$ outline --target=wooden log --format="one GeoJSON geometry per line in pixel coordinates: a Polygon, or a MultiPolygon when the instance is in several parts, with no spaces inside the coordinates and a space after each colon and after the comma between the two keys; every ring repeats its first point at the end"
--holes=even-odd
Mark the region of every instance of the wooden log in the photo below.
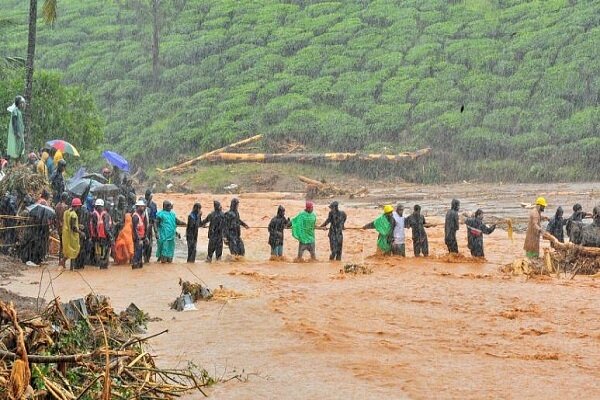
{"type": "Polygon", "coordinates": [[[561,242],[548,232],[543,232],[543,238],[550,241],[553,248],[560,250],[566,251],[572,249],[576,250],[579,253],[590,256],[596,256],[596,257],[600,256],[600,248],[594,247],[586,247],[569,242],[570,243],[563,243],[561,242]]]}
{"type": "Polygon", "coordinates": [[[319,181],[315,180],[302,176],[298,176],[299,180],[307,184],[316,186],[320,188],[321,188],[325,186],[325,184],[319,181]]]}
{"type": "Polygon", "coordinates": [[[172,172],[180,171],[191,166],[196,163],[216,154],[234,149],[235,148],[260,140],[262,138],[262,134],[259,134],[241,141],[233,143],[224,147],[203,154],[197,157],[187,161],[165,169],[156,168],[159,173],[172,172]]]}
{"type": "Polygon", "coordinates": [[[320,154],[290,153],[230,153],[222,152],[208,155],[202,159],[211,162],[225,162],[229,163],[242,162],[257,162],[266,163],[289,162],[309,163],[314,162],[327,162],[325,161],[340,162],[357,160],[364,161],[378,161],[401,162],[417,159],[430,153],[431,149],[427,148],[413,152],[409,152],[392,155],[378,154],[348,153],[324,153],[320,154]]]}

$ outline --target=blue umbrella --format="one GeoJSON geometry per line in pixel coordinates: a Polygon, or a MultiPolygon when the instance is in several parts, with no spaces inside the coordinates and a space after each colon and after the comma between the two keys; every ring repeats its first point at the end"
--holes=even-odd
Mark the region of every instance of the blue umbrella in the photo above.
{"type": "Polygon", "coordinates": [[[129,172],[129,165],[127,160],[117,153],[110,151],[106,150],[108,151],[103,151],[102,156],[112,165],[126,172],[129,172]]]}

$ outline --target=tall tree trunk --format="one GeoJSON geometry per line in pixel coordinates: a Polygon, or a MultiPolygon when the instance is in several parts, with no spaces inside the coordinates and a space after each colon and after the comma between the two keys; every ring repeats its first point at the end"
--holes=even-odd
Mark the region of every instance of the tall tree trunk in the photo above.
{"type": "Polygon", "coordinates": [[[160,18],[159,14],[160,10],[160,0],[152,0],[153,31],[152,46],[152,57],[153,79],[155,84],[157,83],[159,70],[159,28],[160,18]]]}
{"type": "Polygon", "coordinates": [[[34,69],[34,63],[36,39],[37,27],[37,0],[30,0],[29,19],[29,27],[28,42],[26,66],[26,79],[24,96],[28,103],[28,105],[25,110],[25,136],[24,134],[26,152],[30,150],[31,138],[31,130],[32,120],[31,107],[33,102],[32,95],[32,88],[34,69]]]}

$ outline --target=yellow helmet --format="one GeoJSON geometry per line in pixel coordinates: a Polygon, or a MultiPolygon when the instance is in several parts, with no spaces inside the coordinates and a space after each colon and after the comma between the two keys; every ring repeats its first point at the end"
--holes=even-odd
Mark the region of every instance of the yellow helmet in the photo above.
{"type": "Polygon", "coordinates": [[[538,197],[536,200],[535,205],[539,205],[545,207],[547,207],[547,203],[545,198],[543,197],[538,197]]]}
{"type": "Polygon", "coordinates": [[[383,210],[385,214],[387,214],[393,212],[394,210],[393,206],[388,204],[389,205],[384,205],[383,210]]]}

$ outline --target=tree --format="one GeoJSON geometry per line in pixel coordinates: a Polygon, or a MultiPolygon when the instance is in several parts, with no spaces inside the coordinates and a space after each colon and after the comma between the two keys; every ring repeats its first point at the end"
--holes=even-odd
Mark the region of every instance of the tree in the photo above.
{"type": "MultiPolygon", "coordinates": [[[[29,142],[31,138],[32,112],[31,108],[33,101],[32,95],[33,87],[34,65],[37,30],[37,10],[38,4],[37,0],[30,0],[29,17],[29,24],[27,54],[25,69],[26,74],[25,79],[25,86],[24,97],[29,102],[29,106],[25,110],[25,132],[26,148],[29,148],[29,142]]],[[[42,17],[47,24],[53,24],[57,16],[57,0],[44,0],[42,11],[42,17]]]]}

